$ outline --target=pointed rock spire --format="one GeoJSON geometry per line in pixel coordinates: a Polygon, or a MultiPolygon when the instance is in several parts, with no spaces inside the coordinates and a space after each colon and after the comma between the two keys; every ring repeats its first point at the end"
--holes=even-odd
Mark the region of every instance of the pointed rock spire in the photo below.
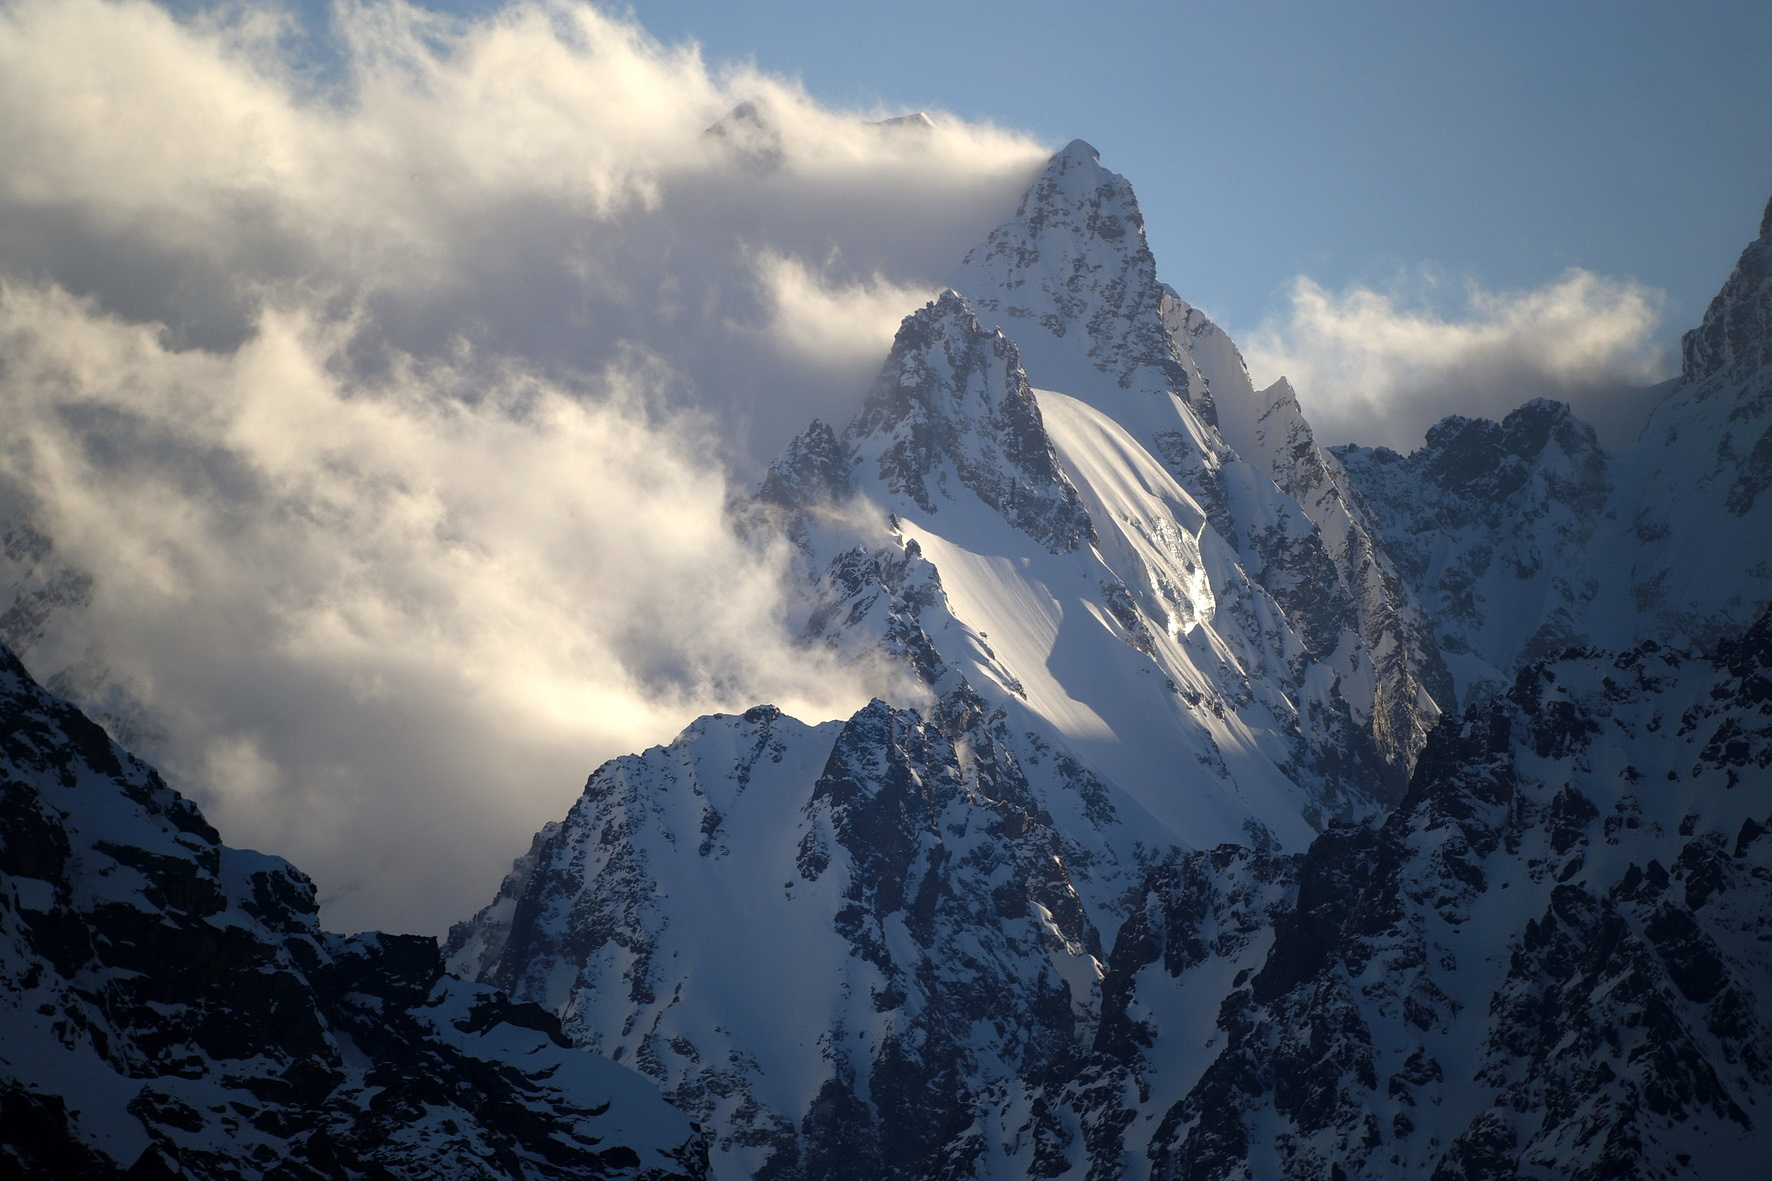
{"type": "Polygon", "coordinates": [[[1103,167],[1094,148],[1076,139],[1053,157],[1026,192],[1015,216],[967,255],[949,283],[968,298],[986,323],[1009,330],[1026,353],[1035,382],[1081,393],[1105,374],[1120,390],[1187,393],[1192,375],[1171,349],[1162,321],[1163,288],[1156,281],[1155,264],[1144,238],[1144,221],[1131,187],[1124,177],[1103,167]]]}
{"type": "Polygon", "coordinates": [[[937,501],[954,497],[949,476],[1053,553],[1068,552],[1094,538],[1093,529],[1077,493],[1060,466],[1016,348],[1001,332],[983,327],[964,298],[951,289],[904,320],[883,371],[863,409],[845,433],[845,447],[875,468],[890,490],[908,496],[926,511],[937,512],[937,501]]]}

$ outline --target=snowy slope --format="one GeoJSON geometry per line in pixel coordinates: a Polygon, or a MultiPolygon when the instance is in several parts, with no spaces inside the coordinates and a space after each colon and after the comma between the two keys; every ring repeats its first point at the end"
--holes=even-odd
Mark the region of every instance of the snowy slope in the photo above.
{"type": "Polygon", "coordinates": [[[1350,696],[1355,650],[1370,669],[1368,693],[1353,703],[1397,791],[1449,685],[1408,587],[1398,580],[1334,457],[1316,445],[1288,385],[1256,392],[1233,341],[1157,277],[1136,198],[1125,179],[1103,167],[1091,146],[1076,140],[1059,153],[1030,189],[1016,215],[967,256],[948,282],[975,305],[984,323],[1002,328],[1017,344],[1033,383],[1086,401],[1121,424],[1193,494],[1252,578],[1277,601],[1310,661],[1350,682],[1339,687],[1350,696]]]}
{"type": "Polygon", "coordinates": [[[573,1039],[657,1078],[672,1101],[710,1129],[716,1176],[806,1178],[930,1176],[943,1159],[965,1176],[977,1151],[966,1130],[975,1112],[1017,1104],[1029,1081],[1058,1069],[1089,1031],[1102,942],[1078,887],[1109,893],[1132,888],[1091,828],[1114,821],[1115,797],[1078,765],[1052,750],[1012,750],[1018,736],[962,691],[926,718],[876,702],[846,722],[809,727],[768,708],[699,720],[673,743],[601,767],[563,824],[543,832],[487,912],[451,936],[452,964],[558,1010],[573,1039]],[[1044,799],[1067,807],[1056,816],[1040,806],[1044,799]]]}
{"type": "MultiPolygon", "coordinates": [[[[1604,543],[1607,525],[1615,523],[1613,461],[1603,452],[1591,428],[1573,417],[1564,404],[1535,399],[1497,423],[1483,419],[1447,418],[1429,431],[1425,445],[1405,458],[1385,449],[1342,448],[1340,456],[1370,511],[1383,523],[1388,550],[1427,608],[1440,652],[1453,677],[1458,701],[1470,701],[1504,689],[1518,664],[1594,639],[1595,604],[1608,575],[1595,551],[1604,543]]],[[[1601,631],[1628,641],[1637,629],[1627,623],[1601,631]]]]}
{"type": "Polygon", "coordinates": [[[313,885],[280,859],[226,847],[198,811],[79,712],[36,687],[11,653],[0,650],[0,1173],[54,1179],[131,1176],[339,1178],[343,1177],[688,1177],[706,1175],[700,1138],[644,1079],[601,1058],[570,1049],[550,1014],[444,974],[434,939],[371,933],[347,938],[318,930],[313,885]]]}
{"type": "MultiPolygon", "coordinates": [[[[1630,911],[1653,951],[1627,990],[1569,966],[1609,960],[1604,924],[1582,926],[1560,960],[1537,944],[1567,886],[1603,911],[1636,864],[1671,864],[1765,808],[1766,768],[1690,729],[1673,748],[1662,709],[1702,710],[1712,731],[1762,728],[1761,675],[1716,646],[1765,601],[1751,435],[1765,399],[1751,338],[1767,319],[1728,311],[1766,294],[1746,259],[1682,384],[1637,452],[1609,458],[1561,405],[1533,402],[1501,423],[1448,419],[1415,455],[1319,448],[1287,384],[1257,392],[1229,338],[1156,278],[1132,190],[1079,141],[1055,156],[1014,217],[967,257],[942,297],[907,317],[862,411],[842,429],[813,422],[733,513],[742,531],[792,540],[800,559],[805,641],[897,669],[901,691],[842,722],[807,727],[768,707],[694,723],[676,742],[599,768],[565,822],[544,829],[489,908],[451,933],[451,966],[558,1012],[572,1038],[644,1071],[711,1132],[715,1175],[788,1179],[880,1177],[1490,1175],[1591,1165],[1637,1116],[1637,1096],[1678,1093],[1652,1159],[1673,1168],[1764,1147],[1731,1113],[1763,1090],[1761,1034],[1685,994],[1659,911],[1630,911]],[[1604,1034],[1507,1058],[1522,1034],[1499,1018],[1547,988],[1619,1029],[1652,1027],[1666,1011],[1697,1049],[1603,1050],[1604,1034]],[[1623,769],[1691,756],[1688,830],[1623,769]],[[1693,535],[1724,515],[1733,550],[1711,584],[1676,567],[1693,535]],[[1626,654],[1572,656],[1550,669],[1565,696],[1531,692],[1541,659],[1598,637],[1626,654]],[[1747,1062],[1721,1091],[1691,1082],[1694,1062],[1747,1062]],[[1546,864],[1589,844],[1590,877],[1558,881],[1546,864]],[[1688,513],[1657,536],[1623,497],[1688,513]],[[1562,1094],[1539,1119],[1532,1088],[1555,1075],[1562,1094]],[[1416,767],[1435,720],[1461,700],[1467,712],[1441,728],[1416,767]],[[1679,650],[1633,649],[1648,634],[1680,637],[1679,650]],[[1695,454],[1720,474],[1681,486],[1695,454]],[[1483,775],[1506,764],[1506,801],[1483,775]],[[1610,807],[1586,815],[1563,788],[1610,807]]],[[[1751,835],[1732,878],[1743,904],[1687,916],[1731,962],[1741,1004],[1756,1006],[1758,865],[1751,835]]]]}

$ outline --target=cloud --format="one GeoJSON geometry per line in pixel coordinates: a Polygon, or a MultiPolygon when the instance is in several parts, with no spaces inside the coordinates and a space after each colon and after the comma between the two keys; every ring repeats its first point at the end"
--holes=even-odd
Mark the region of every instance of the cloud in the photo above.
{"type": "Polygon", "coordinates": [[[229,354],[167,350],[152,329],[124,323],[55,288],[0,289],[0,397],[12,418],[0,476],[54,543],[54,560],[95,575],[87,603],[33,646],[33,664],[101,680],[164,731],[147,743],[177,782],[197,793],[232,840],[271,847],[314,869],[330,897],[356,884],[372,894],[336,917],[385,916],[420,925],[462,915],[598,760],[668,738],[690,715],[770,699],[803,716],[841,715],[884,687],[793,645],[782,617],[786,554],[740,543],[723,519],[729,488],[715,462],[712,420],[664,412],[632,368],[607,372],[595,399],[565,391],[510,363],[466,368],[407,360],[374,385],[341,378],[333,361],[350,332],[298,311],[265,310],[247,342],[229,354]],[[438,397],[470,383],[475,397],[438,397]]]}
{"type": "Polygon", "coordinates": [[[802,260],[771,254],[759,258],[759,271],[774,306],[768,332],[782,351],[807,362],[827,364],[836,374],[858,367],[877,367],[889,350],[906,311],[933,300],[938,293],[935,287],[897,284],[876,273],[863,281],[834,281],[802,260]]]}
{"type": "Polygon", "coordinates": [[[1534,396],[1563,400],[1596,426],[1607,446],[1620,446],[1632,439],[1648,409],[1642,388],[1666,376],[1666,359],[1653,340],[1663,298],[1635,281],[1607,279],[1576,268],[1540,289],[1498,294],[1467,284],[1461,314],[1451,316],[1403,305],[1402,297],[1356,286],[1334,294],[1305,276],[1293,281],[1289,317],[1269,321],[1248,339],[1243,350],[1258,384],[1288,375],[1320,441],[1387,445],[1404,452],[1420,445],[1427,428],[1450,413],[1499,418],[1534,396]]]}
{"type": "Polygon", "coordinates": [[[133,320],[163,323],[175,344],[229,349],[244,339],[267,286],[366,311],[346,356],[366,372],[392,354],[434,355],[464,341],[559,371],[601,369],[635,343],[672,359],[683,399],[722,412],[731,461],[750,471],[816,412],[856,402],[878,358],[840,368],[777,347],[775,278],[783,261],[806,268],[827,288],[927,289],[1012,209],[1047,152],[1029,139],[937,114],[929,124],[868,126],[872,112],[828,111],[792,83],[743,67],[712,70],[693,47],[662,47],[634,26],[579,4],[517,4],[479,22],[456,23],[401,4],[344,4],[334,11],[342,84],[318,89],[290,61],[275,21],[235,19],[183,26],[152,5],[26,1],[0,12],[0,267],[51,279],[133,320]],[[757,136],[703,134],[741,102],[755,110],[757,136]]]}
{"type": "Polygon", "coordinates": [[[15,609],[3,622],[34,673],[107,715],[208,809],[231,841],[285,854],[318,878],[331,925],[436,930],[486,901],[509,862],[601,760],[667,739],[694,714],[770,701],[804,717],[834,717],[897,685],[870,670],[829,667],[795,645],[785,603],[786,554],[733,537],[723,514],[736,485],[814,414],[842,422],[879,365],[897,315],[917,307],[959,256],[1008,213],[1046,152],[1026,138],[933,113],[929,125],[868,126],[883,114],[822,109],[793,84],[744,67],[711,69],[693,47],[662,47],[632,25],[580,4],[529,4],[463,24],[397,4],[345,4],[334,11],[336,61],[324,72],[293,54],[288,24],[254,9],[222,9],[184,24],[148,4],[22,1],[0,9],[0,413],[0,497],[15,609]],[[704,134],[743,101],[756,113],[745,134],[704,134]]]}

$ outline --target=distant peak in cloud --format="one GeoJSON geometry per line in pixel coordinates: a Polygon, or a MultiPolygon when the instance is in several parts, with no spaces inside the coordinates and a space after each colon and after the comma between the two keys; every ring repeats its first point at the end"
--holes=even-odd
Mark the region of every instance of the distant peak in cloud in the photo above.
{"type": "Polygon", "coordinates": [[[931,131],[935,130],[935,123],[924,113],[919,111],[910,114],[870,121],[867,125],[895,132],[908,132],[931,131]]]}
{"type": "MultiPolygon", "coordinates": [[[[1438,310],[1401,294],[1355,285],[1336,294],[1303,275],[1293,282],[1288,315],[1265,323],[1245,340],[1243,352],[1258,382],[1288,376],[1319,439],[1386,446],[1405,452],[1419,446],[1428,428],[1450,413],[1496,418],[1536,396],[1567,402],[1614,448],[1631,441],[1647,413],[1646,388],[1666,378],[1670,360],[1654,343],[1663,295],[1631,279],[1612,279],[1574,268],[1541,288],[1497,294],[1469,282],[1453,311],[1438,310]]],[[[1430,291],[1444,285],[1429,276],[1425,281],[1430,291]]]]}

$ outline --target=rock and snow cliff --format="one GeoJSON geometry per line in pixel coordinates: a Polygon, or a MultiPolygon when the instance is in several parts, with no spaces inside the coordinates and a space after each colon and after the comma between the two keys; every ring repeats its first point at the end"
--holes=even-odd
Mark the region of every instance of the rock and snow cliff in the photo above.
{"type": "Polygon", "coordinates": [[[1103,989],[1111,999],[1093,1063],[1065,1093],[1086,1126],[1108,1122],[1127,1130],[1106,1152],[1086,1144],[1092,1174],[1203,1178],[1360,1176],[1577,1178],[1753,1175],[1772,1143],[1762,1109],[1772,1075],[1772,784],[1772,615],[1701,658],[1650,643],[1618,654],[1576,650],[1520,670],[1508,692],[1443,723],[1430,739],[1403,804],[1381,823],[1325,832],[1304,857],[1280,866],[1223,849],[1224,867],[1156,881],[1144,908],[1121,929],[1103,989]]]}
{"type": "MultiPolygon", "coordinates": [[[[738,529],[795,547],[805,643],[897,669],[903,694],[815,726],[766,707],[696,720],[672,743],[604,764],[564,820],[544,828],[486,909],[450,934],[445,978],[426,944],[319,935],[301,879],[279,863],[221,849],[137,770],[113,774],[165,865],[100,845],[61,879],[9,863],[9,970],[58,990],[15,1006],[7,1037],[53,1037],[123,1080],[172,1077],[169,1052],[217,983],[151,960],[116,961],[166,990],[119,1017],[77,983],[88,970],[120,997],[136,978],[53,959],[35,914],[63,932],[121,920],[76,892],[126,888],[153,865],[152,921],[242,932],[304,1043],[267,1040],[224,1071],[191,1054],[191,1080],[92,1089],[117,1146],[53,1103],[79,1089],[15,1065],[7,1112],[57,1112],[66,1151],[186,1153],[336,1151],[415,1176],[501,1144],[509,1175],[551,1175],[543,1146],[634,1139],[619,1167],[694,1170],[685,1123],[631,1123],[657,1114],[631,1066],[704,1129],[717,1178],[1630,1177],[1728,1174],[1772,1150],[1761,1109],[1772,1094],[1772,963],[1766,958],[1772,831],[1772,520],[1772,215],[1685,348],[1685,372],[1634,447],[1610,456],[1563,405],[1533,401],[1499,422],[1447,418],[1415,452],[1319,447],[1288,383],[1257,390],[1230,338],[1157,278],[1133,191],[1079,140],[1053,157],[1012,217],[965,258],[938,299],[910,314],[855,420],[807,427],[732,514],[738,529]],[[497,1111],[445,1090],[390,1118],[381,1079],[416,1070],[495,1084],[497,1111]],[[575,1070],[620,1095],[614,1115],[581,1108],[575,1070]],[[206,910],[166,893],[173,879],[202,881],[206,910]],[[525,1034],[548,1017],[577,1052],[525,1034]],[[310,1060],[319,1082],[284,1077],[310,1060]]],[[[66,587],[40,571],[7,618],[20,627],[66,587]]]]}
{"type": "Polygon", "coordinates": [[[939,299],[908,317],[864,409],[841,431],[817,422],[790,444],[737,516],[742,528],[791,538],[801,558],[806,642],[897,665],[918,692],[815,728],[762,709],[697,722],[673,744],[602,767],[564,823],[544,830],[489,909],[451,935],[452,965],[560,1013],[572,1038],[644,1070],[712,1131],[715,1174],[782,1178],[1646,1175],[1746,1161],[1768,1146],[1751,1111],[1765,1090],[1762,825],[1772,811],[1757,631],[1739,641],[1772,592],[1754,439],[1765,408],[1763,239],[1687,344],[1687,374],[1634,450],[1609,457],[1562,405],[1532,402],[1500,423],[1448,418],[1414,454],[1319,448],[1287,383],[1257,392],[1230,339],[1157,279],[1132,190],[1079,141],[1055,156],[1012,218],[966,258],[939,299]],[[1721,544],[1729,550],[1708,581],[1684,564],[1721,544]],[[1725,884],[1667,902],[1694,875],[1725,884]]]}

